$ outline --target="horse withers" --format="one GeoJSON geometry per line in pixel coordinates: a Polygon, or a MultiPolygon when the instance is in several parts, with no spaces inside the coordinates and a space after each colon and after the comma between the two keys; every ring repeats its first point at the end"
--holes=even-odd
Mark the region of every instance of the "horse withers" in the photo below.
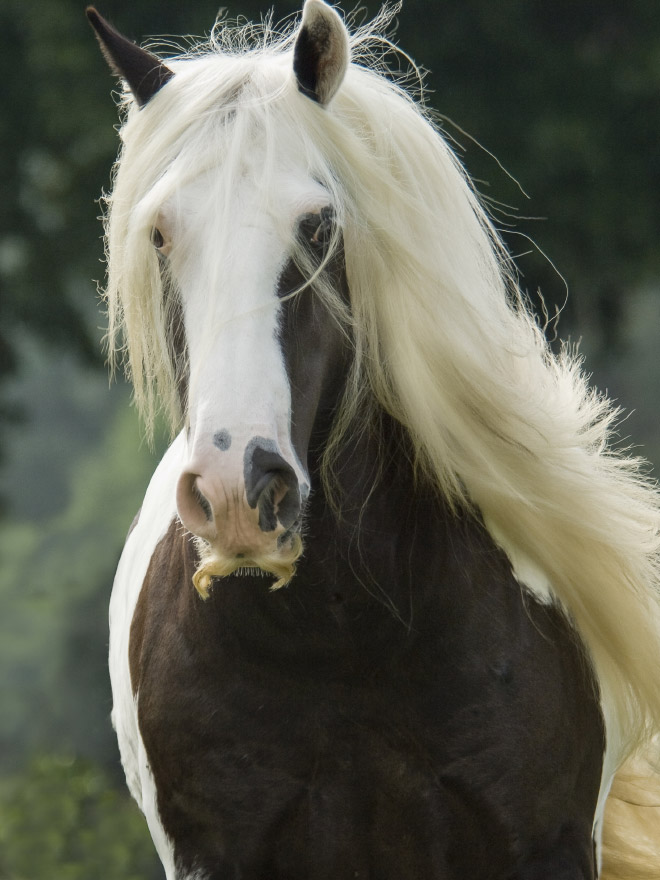
{"type": "Polygon", "coordinates": [[[137,402],[150,426],[160,406],[179,433],[157,469],[121,559],[111,601],[110,669],[114,696],[113,719],[129,787],[142,808],[169,880],[372,878],[376,880],[555,880],[655,876],[653,845],[629,853],[637,831],[607,838],[607,798],[615,771],[627,757],[651,745],[660,720],[658,565],[658,497],[635,463],[611,450],[611,406],[590,391],[575,359],[553,356],[514,282],[509,259],[466,174],[422,106],[381,70],[388,10],[351,35],[336,10],[318,0],[306,0],[301,22],[282,33],[217,25],[209,45],[164,61],[122,37],[92,7],[87,12],[108,62],[124,82],[122,145],[106,216],[110,356],[125,352],[137,402]]]}

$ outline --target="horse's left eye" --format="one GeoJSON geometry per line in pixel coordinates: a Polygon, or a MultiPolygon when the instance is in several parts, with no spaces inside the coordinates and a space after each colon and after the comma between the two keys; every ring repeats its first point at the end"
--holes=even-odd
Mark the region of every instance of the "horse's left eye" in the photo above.
{"type": "Polygon", "coordinates": [[[153,245],[157,250],[163,247],[165,243],[164,238],[161,232],[157,227],[153,227],[151,233],[151,241],[153,245]]]}

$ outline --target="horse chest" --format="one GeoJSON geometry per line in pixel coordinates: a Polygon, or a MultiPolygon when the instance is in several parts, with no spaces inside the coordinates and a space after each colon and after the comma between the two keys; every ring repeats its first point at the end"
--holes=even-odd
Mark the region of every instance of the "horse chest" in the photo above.
{"type": "Polygon", "coordinates": [[[501,577],[502,558],[489,546],[490,562],[484,567],[479,541],[468,555],[435,547],[436,573],[401,587],[393,570],[389,604],[339,563],[328,581],[327,560],[304,562],[294,583],[274,595],[260,579],[226,579],[203,604],[188,586],[194,563],[188,542],[173,528],[156,550],[135,614],[131,634],[131,676],[138,695],[139,725],[156,786],[159,814],[181,864],[205,866],[211,877],[226,877],[220,866],[240,866],[241,878],[397,877],[508,877],[511,867],[564,836],[569,847],[582,840],[580,859],[590,865],[589,828],[579,827],[597,794],[602,750],[599,713],[580,653],[560,613],[524,600],[514,580],[501,577]]]}

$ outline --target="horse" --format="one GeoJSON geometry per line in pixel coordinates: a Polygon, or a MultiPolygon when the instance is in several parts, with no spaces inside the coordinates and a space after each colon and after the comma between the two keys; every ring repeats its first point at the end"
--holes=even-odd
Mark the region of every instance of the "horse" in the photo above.
{"type": "Polygon", "coordinates": [[[87,13],[111,70],[123,80],[121,147],[106,208],[108,346],[113,366],[123,358],[147,427],[164,411],[176,436],[153,476],[119,562],[110,605],[112,716],[129,789],[144,814],[168,880],[321,880],[351,877],[378,880],[586,880],[658,876],[657,831],[642,831],[657,799],[636,810],[617,776],[620,813],[609,809],[612,781],[623,766],[630,786],[652,784],[660,714],[659,496],[640,464],[613,442],[616,411],[591,388],[575,351],[553,353],[517,282],[514,266],[470,179],[423,102],[385,69],[386,33],[396,8],[383,9],[372,23],[351,27],[324,0],[305,0],[301,19],[280,30],[217,24],[207,45],[164,59],[126,39],[91,6],[87,13]]]}

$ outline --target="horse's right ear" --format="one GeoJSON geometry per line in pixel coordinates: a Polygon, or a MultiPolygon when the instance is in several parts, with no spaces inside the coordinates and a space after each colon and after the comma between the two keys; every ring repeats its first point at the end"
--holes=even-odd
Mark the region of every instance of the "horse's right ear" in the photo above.
{"type": "Polygon", "coordinates": [[[174,74],[161,60],[120,34],[91,6],[86,9],[88,20],[94,29],[102,51],[113,72],[125,79],[139,107],[144,106],[174,74]]]}

